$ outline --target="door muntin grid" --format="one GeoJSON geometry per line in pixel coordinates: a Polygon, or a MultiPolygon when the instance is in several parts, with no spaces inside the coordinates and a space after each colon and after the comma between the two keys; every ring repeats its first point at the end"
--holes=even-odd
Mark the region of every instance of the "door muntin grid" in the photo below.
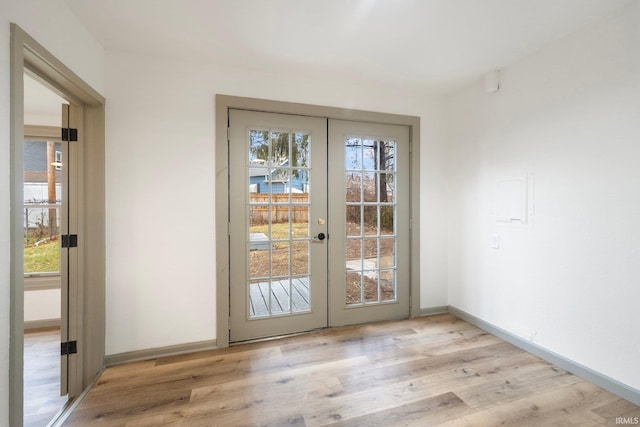
{"type": "Polygon", "coordinates": [[[396,166],[395,162],[397,146],[396,141],[392,139],[369,138],[365,136],[350,136],[344,139],[346,181],[345,202],[346,206],[345,225],[346,252],[345,273],[345,303],[347,307],[356,307],[397,302],[397,268],[396,247],[397,227],[396,166]]]}
{"type": "Polygon", "coordinates": [[[248,132],[247,178],[249,183],[247,197],[248,202],[247,217],[248,228],[246,248],[248,254],[247,277],[247,303],[248,319],[261,319],[270,317],[311,312],[311,279],[310,275],[311,255],[311,246],[309,214],[310,210],[311,133],[307,131],[274,129],[260,129],[250,128],[248,132]]]}

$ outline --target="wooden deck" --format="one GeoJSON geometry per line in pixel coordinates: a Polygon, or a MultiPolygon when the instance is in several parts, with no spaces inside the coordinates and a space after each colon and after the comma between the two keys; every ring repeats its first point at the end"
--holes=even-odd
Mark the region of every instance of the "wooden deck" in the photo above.
{"type": "Polygon", "coordinates": [[[291,312],[296,313],[310,311],[310,300],[309,283],[307,278],[295,278],[291,280],[291,287],[288,280],[276,281],[271,282],[271,289],[269,289],[269,282],[264,282],[251,284],[249,288],[250,292],[250,317],[262,317],[270,315],[268,314],[277,315],[285,314],[291,312]],[[269,314],[269,308],[270,304],[272,308],[269,314]]]}

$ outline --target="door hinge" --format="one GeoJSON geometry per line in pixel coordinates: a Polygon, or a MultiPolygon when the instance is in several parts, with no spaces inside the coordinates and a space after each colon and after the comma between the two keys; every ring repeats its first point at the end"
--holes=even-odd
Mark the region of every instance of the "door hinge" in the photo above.
{"type": "Polygon", "coordinates": [[[76,234],[72,234],[70,235],[62,235],[61,238],[61,247],[64,248],[73,248],[78,246],[78,239],[76,234]]]}
{"type": "Polygon", "coordinates": [[[66,355],[75,354],[77,353],[77,341],[69,341],[67,342],[62,342],[61,345],[61,354],[62,356],[66,355]]]}
{"type": "Polygon", "coordinates": [[[69,128],[62,128],[62,135],[61,137],[62,141],[70,141],[68,142],[74,141],[78,141],[78,133],[77,129],[69,128]]]}

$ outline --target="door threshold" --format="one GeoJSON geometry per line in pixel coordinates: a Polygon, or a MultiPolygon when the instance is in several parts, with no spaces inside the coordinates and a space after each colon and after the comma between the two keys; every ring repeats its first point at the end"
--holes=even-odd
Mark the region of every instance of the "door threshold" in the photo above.
{"type": "Polygon", "coordinates": [[[68,398],[64,405],[54,416],[47,425],[47,427],[56,427],[61,426],[64,421],[67,418],[75,399],[71,398],[68,398]]]}
{"type": "Polygon", "coordinates": [[[260,338],[251,339],[247,340],[230,342],[229,347],[234,346],[247,344],[264,342],[286,338],[304,335],[314,332],[322,330],[329,327],[320,327],[322,328],[317,328],[306,331],[297,332],[288,334],[284,334],[275,336],[260,338]]]}

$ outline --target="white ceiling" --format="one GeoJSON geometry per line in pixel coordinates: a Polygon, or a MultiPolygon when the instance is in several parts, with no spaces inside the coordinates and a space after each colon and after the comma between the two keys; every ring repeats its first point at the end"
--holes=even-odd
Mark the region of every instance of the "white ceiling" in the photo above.
{"type": "Polygon", "coordinates": [[[421,85],[439,91],[449,90],[492,69],[500,68],[585,25],[608,15],[633,0],[107,0],[64,0],[105,49],[176,59],[194,59],[236,67],[262,68],[269,71],[317,72],[377,81],[421,85]]]}

